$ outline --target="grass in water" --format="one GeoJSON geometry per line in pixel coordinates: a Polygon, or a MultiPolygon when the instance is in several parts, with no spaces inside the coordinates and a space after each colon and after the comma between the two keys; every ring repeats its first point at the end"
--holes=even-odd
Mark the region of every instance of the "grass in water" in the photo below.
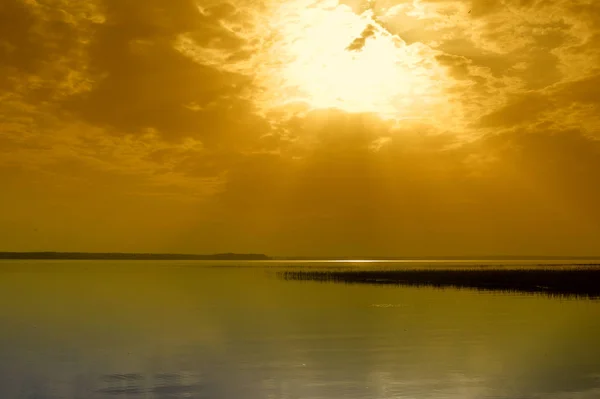
{"type": "Polygon", "coordinates": [[[280,277],[287,280],[306,281],[335,282],[353,284],[367,284],[446,288],[463,288],[492,291],[531,293],[539,293],[554,296],[600,298],[600,268],[591,266],[568,268],[505,269],[496,268],[442,269],[377,270],[309,271],[286,271],[280,273],[280,277]]]}

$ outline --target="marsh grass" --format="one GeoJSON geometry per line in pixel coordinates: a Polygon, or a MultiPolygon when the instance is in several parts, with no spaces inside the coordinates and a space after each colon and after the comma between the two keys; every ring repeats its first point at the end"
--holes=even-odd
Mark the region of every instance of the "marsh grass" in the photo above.
{"type": "Polygon", "coordinates": [[[583,297],[595,299],[600,299],[600,268],[590,265],[566,268],[556,267],[510,269],[496,268],[429,269],[387,270],[287,271],[279,273],[280,277],[286,280],[329,282],[356,284],[390,285],[424,287],[474,289],[484,291],[497,291],[518,293],[544,294],[552,296],[575,297],[583,297]]]}

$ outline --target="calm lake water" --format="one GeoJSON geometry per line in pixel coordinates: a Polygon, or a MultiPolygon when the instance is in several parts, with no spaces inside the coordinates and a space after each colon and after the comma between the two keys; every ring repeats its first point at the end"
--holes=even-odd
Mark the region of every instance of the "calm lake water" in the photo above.
{"type": "Polygon", "coordinates": [[[374,398],[501,398],[600,399],[600,301],[450,289],[414,288],[289,281],[278,278],[274,272],[289,268],[374,267],[413,267],[407,263],[354,264],[315,262],[258,262],[0,261],[0,399],[113,398],[301,399],[374,398]]]}

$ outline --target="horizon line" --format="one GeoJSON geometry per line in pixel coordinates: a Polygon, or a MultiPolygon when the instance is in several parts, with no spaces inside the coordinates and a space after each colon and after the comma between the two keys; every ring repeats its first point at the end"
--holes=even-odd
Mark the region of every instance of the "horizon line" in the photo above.
{"type": "Polygon", "coordinates": [[[297,255],[269,255],[258,252],[228,252],[206,253],[202,254],[196,253],[158,252],[130,252],[60,251],[0,251],[0,258],[9,259],[13,256],[19,257],[30,256],[52,256],[122,256],[127,257],[134,256],[157,257],[196,257],[200,258],[205,257],[250,257],[254,258],[259,257],[264,260],[330,260],[353,261],[386,260],[504,260],[508,259],[513,260],[528,260],[547,259],[551,260],[588,259],[600,259],[600,255],[480,255],[448,255],[426,256],[347,256],[349,255],[335,256],[297,255]]]}

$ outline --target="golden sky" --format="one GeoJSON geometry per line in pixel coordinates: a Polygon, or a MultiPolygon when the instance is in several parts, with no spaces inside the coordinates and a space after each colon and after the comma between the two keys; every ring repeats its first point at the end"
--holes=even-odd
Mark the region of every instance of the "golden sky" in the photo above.
{"type": "Polygon", "coordinates": [[[600,254],[600,3],[594,0],[370,0],[240,0],[232,2],[205,0],[1,0],[0,11],[0,250],[130,251],[173,252],[262,252],[274,255],[421,256],[497,254],[550,255],[600,254]]]}

